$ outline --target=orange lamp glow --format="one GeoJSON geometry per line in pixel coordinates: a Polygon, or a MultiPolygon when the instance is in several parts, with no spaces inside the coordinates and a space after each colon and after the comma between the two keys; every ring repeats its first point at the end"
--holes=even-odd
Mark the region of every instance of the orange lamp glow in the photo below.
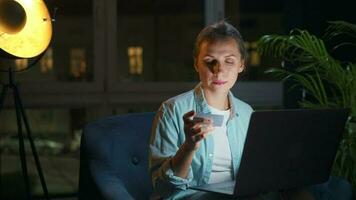
{"type": "Polygon", "coordinates": [[[52,34],[52,27],[50,15],[43,0],[0,0],[0,49],[14,56],[22,58],[29,58],[34,57],[40,54],[48,47],[52,34]]]}

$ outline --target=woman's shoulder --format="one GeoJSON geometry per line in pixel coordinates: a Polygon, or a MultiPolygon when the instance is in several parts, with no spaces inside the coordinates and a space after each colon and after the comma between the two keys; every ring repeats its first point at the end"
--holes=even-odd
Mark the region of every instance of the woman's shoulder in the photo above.
{"type": "Polygon", "coordinates": [[[237,106],[235,106],[238,112],[242,112],[247,113],[249,114],[253,112],[253,108],[246,102],[234,96],[232,97],[234,98],[232,98],[234,102],[234,104],[237,106]]]}
{"type": "Polygon", "coordinates": [[[183,112],[187,110],[191,109],[194,103],[194,90],[192,90],[179,94],[164,101],[161,106],[161,109],[172,111],[181,111],[183,112]]]}
{"type": "Polygon", "coordinates": [[[187,106],[192,103],[192,102],[194,98],[194,90],[190,90],[190,91],[185,92],[177,95],[166,100],[162,103],[162,106],[169,108],[172,108],[178,106],[178,107],[183,106],[187,106]]]}

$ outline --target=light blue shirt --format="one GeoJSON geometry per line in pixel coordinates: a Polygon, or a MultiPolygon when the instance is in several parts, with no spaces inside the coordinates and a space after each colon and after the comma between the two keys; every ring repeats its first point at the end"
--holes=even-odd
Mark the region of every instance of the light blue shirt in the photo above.
{"type": "MultiPolygon", "coordinates": [[[[183,116],[186,113],[194,109],[196,113],[211,113],[211,112],[205,99],[203,91],[199,83],[194,89],[185,93],[179,95],[168,100],[163,103],[157,113],[153,123],[150,141],[149,156],[149,171],[151,175],[154,191],[152,197],[162,197],[165,199],[175,199],[186,198],[194,194],[197,191],[186,189],[191,186],[207,184],[212,170],[214,147],[213,137],[208,137],[202,141],[199,148],[196,152],[189,170],[189,173],[186,179],[175,176],[170,164],[171,159],[176,153],[185,140],[183,116]]],[[[248,104],[236,98],[230,91],[228,96],[231,107],[231,114],[227,124],[227,133],[229,144],[232,154],[233,177],[235,177],[239,168],[244,144],[251,114],[253,110],[248,104]]]]}

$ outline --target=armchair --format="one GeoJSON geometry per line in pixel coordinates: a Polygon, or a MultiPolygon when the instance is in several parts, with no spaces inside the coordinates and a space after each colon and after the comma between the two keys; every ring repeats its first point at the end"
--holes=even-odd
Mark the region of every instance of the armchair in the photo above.
{"type": "Polygon", "coordinates": [[[141,113],[139,114],[131,114],[100,119],[85,126],[81,141],[80,160],[79,199],[85,200],[96,199],[148,199],[152,189],[148,171],[148,148],[151,126],[155,113],[141,113]]]}

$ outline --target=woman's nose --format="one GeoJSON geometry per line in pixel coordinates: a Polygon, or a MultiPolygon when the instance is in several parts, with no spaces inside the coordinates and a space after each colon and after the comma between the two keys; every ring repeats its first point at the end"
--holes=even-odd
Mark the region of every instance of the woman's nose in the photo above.
{"type": "Polygon", "coordinates": [[[213,68],[213,72],[216,73],[222,72],[223,68],[220,62],[216,62],[213,68]]]}

